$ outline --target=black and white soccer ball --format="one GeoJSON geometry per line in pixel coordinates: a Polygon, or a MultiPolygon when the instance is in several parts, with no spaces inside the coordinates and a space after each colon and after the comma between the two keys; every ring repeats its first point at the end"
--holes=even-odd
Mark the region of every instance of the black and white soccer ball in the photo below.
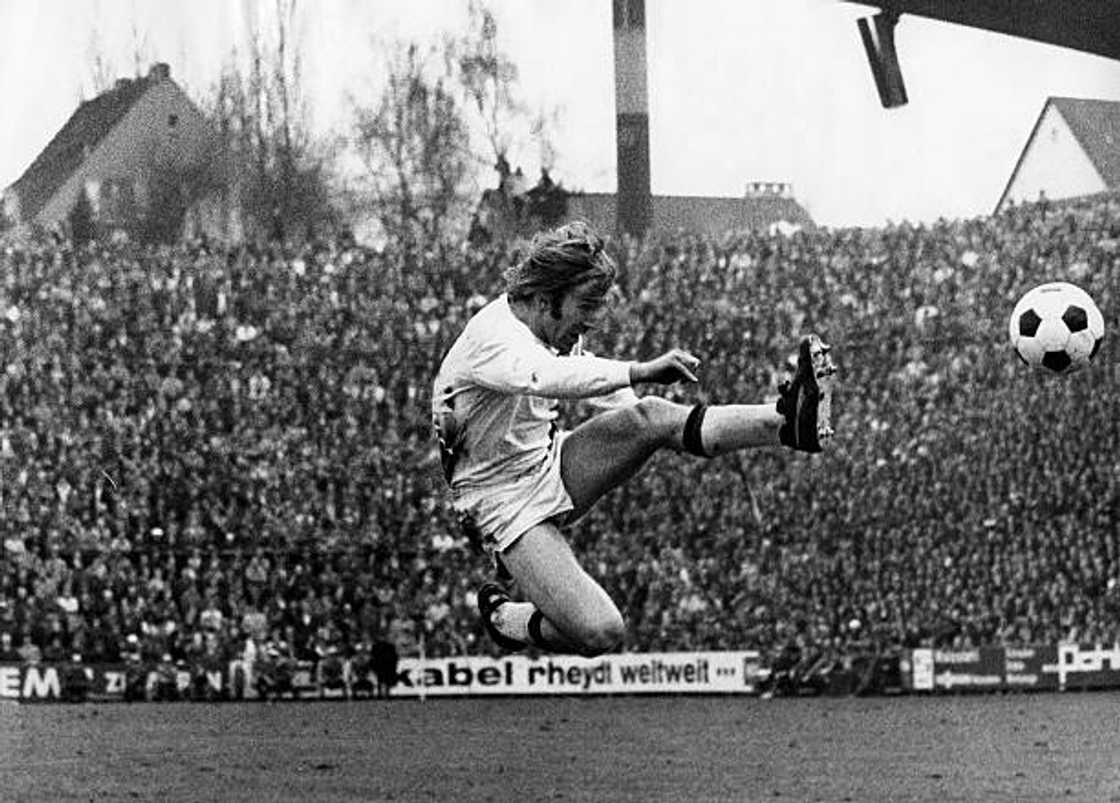
{"type": "Polygon", "coordinates": [[[1016,304],[1009,321],[1009,336],[1016,352],[1026,364],[1057,373],[1070,373],[1088,365],[1098,353],[1104,337],[1104,323],[1102,314],[1093,300],[1084,290],[1068,282],[1050,282],[1030,289],[1016,304]]]}

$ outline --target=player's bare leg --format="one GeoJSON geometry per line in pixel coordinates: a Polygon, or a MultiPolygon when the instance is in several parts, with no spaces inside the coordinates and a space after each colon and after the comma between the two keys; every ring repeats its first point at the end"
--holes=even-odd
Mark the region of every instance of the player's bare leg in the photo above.
{"type": "MultiPolygon", "coordinates": [[[[478,592],[483,621],[496,644],[514,651],[530,643],[551,652],[595,656],[616,647],[624,635],[624,619],[604,589],[583,569],[556,525],[548,521],[529,530],[500,555],[501,562],[529,602],[513,602],[503,588],[489,583],[478,592]]],[[[670,402],[657,397],[647,397],[632,406],[600,414],[576,428],[566,437],[561,452],[561,476],[574,504],[573,519],[582,515],[604,494],[633,477],[656,451],[666,448],[684,451],[685,428],[695,408],[670,402]]],[[[771,405],[728,405],[707,408],[698,432],[708,456],[740,448],[780,445],[779,431],[786,419],[771,405]]]]}
{"type": "Polygon", "coordinates": [[[551,652],[594,656],[613,649],[624,636],[624,622],[621,614],[607,593],[581,566],[557,526],[549,521],[530,529],[501,554],[501,560],[529,602],[504,602],[496,586],[486,586],[480,594],[490,593],[495,595],[490,624],[503,637],[523,644],[532,643],[551,652]]]}
{"type": "MultiPolygon", "coordinates": [[[[596,416],[573,430],[565,439],[561,452],[561,476],[574,505],[573,518],[581,516],[603,495],[634,477],[654,453],[664,448],[709,457],[740,449],[781,445],[802,451],[819,452],[832,436],[831,401],[834,367],[827,347],[813,334],[800,341],[797,370],[792,381],[782,385],[778,405],[745,405],[687,406],[648,396],[633,405],[596,416]]],[[[511,648],[531,641],[546,650],[594,655],[612,648],[622,637],[623,619],[605,591],[583,570],[555,525],[547,523],[530,530],[502,554],[502,561],[531,603],[512,603],[498,587],[488,586],[492,601],[484,607],[483,618],[511,648]]]]}
{"type": "Polygon", "coordinates": [[[799,451],[820,452],[832,437],[831,402],[835,369],[827,347],[816,335],[808,335],[799,343],[798,364],[792,380],[782,385],[778,404],[690,406],[673,403],[658,397],[644,397],[635,405],[596,416],[574,429],[564,441],[561,457],[562,476],[578,516],[587,511],[601,496],[633,477],[653,454],[664,448],[710,457],[746,448],[784,445],[799,451]]]}
{"type": "Polygon", "coordinates": [[[650,396],[643,398],[633,405],[598,415],[575,428],[564,441],[561,457],[561,472],[565,486],[574,503],[576,517],[582,515],[603,495],[635,476],[651,456],[660,450],[689,451],[711,457],[738,449],[780,445],[779,431],[786,418],[771,405],[725,405],[706,407],[701,421],[694,412],[697,408],[650,396]],[[699,423],[694,427],[697,445],[692,445],[687,428],[691,418],[699,423]]]}

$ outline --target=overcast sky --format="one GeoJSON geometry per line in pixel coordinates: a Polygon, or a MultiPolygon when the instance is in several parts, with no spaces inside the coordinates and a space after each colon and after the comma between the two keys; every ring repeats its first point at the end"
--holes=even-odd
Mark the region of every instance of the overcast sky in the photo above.
{"type": "MultiPolygon", "coordinates": [[[[992,211],[1048,95],[1120,100],[1120,63],[1054,47],[904,15],[895,36],[910,103],[896,110],[881,109],[855,24],[873,10],[833,0],[647,0],[652,182],[655,193],[739,195],[750,180],[788,181],[816,221],[829,226],[878,225],[890,220],[986,215],[992,211]]],[[[244,35],[246,13],[273,8],[273,0],[0,0],[0,187],[14,182],[92,89],[91,53],[98,49],[121,77],[134,74],[134,53],[171,64],[172,76],[197,98],[211,87],[223,58],[244,35]]],[[[520,69],[519,92],[530,109],[556,113],[552,129],[557,154],[554,175],[568,188],[611,192],[615,186],[614,91],[610,0],[491,0],[503,48],[520,69]]],[[[376,97],[374,37],[428,42],[466,26],[466,0],[317,0],[299,4],[299,32],[313,125],[321,131],[346,127],[349,97],[376,97]]],[[[528,146],[513,160],[535,177],[540,153],[528,146]]]]}

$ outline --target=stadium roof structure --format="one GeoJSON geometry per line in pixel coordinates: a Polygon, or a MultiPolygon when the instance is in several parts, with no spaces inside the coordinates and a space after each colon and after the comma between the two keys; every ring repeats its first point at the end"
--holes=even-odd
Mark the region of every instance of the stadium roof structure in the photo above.
{"type": "Polygon", "coordinates": [[[879,8],[880,12],[872,18],[860,18],[857,23],[882,106],[886,109],[905,105],[908,100],[895,46],[894,31],[901,14],[910,14],[1072,49],[1120,61],[1120,3],[1115,0],[951,0],[842,0],[846,2],[879,8]]]}
{"type": "Polygon", "coordinates": [[[976,0],[843,0],[847,2],[876,7],[888,13],[915,15],[1046,43],[1120,60],[1120,3],[1112,0],[976,0]]]}
{"type": "Polygon", "coordinates": [[[113,88],[81,104],[25,172],[9,188],[17,192],[20,198],[21,216],[25,219],[32,219],[81,164],[86,157],[143,96],[150,86],[159,81],[162,73],[155,69],[152,74],[134,79],[120,79],[113,88]]]}

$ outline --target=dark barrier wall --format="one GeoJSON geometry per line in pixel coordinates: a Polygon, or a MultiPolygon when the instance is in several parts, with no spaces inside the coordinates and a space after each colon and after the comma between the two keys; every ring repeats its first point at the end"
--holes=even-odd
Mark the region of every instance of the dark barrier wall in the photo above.
{"type": "Polygon", "coordinates": [[[1111,646],[1063,644],[1056,646],[1038,646],[1022,648],[988,647],[963,650],[916,649],[907,651],[903,659],[902,674],[904,688],[911,691],[995,691],[1024,690],[1070,690],[1120,687],[1120,645],[1111,646]]]}

